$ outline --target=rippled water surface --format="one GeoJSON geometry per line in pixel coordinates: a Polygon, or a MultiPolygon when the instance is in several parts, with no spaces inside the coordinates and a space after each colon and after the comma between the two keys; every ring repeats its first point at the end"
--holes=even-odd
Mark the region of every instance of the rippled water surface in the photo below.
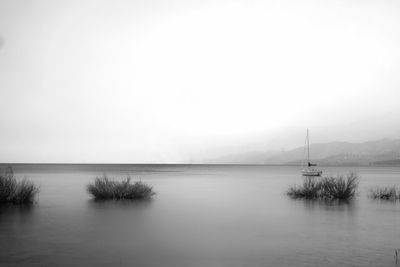
{"type": "Polygon", "coordinates": [[[400,203],[371,200],[367,198],[367,188],[377,185],[400,185],[400,167],[325,167],[324,172],[335,173],[356,170],[361,177],[358,197],[350,203],[330,203],[315,201],[292,200],[283,194],[290,184],[301,182],[299,167],[275,166],[229,166],[139,165],[14,165],[16,177],[27,177],[41,186],[37,204],[30,207],[0,206],[0,266],[157,266],[170,267],[267,266],[396,266],[394,259],[394,250],[400,247],[400,203]],[[94,202],[85,191],[85,185],[95,177],[104,173],[111,177],[122,178],[130,174],[133,180],[139,179],[152,185],[157,193],[152,201],[122,201],[94,202]]]}

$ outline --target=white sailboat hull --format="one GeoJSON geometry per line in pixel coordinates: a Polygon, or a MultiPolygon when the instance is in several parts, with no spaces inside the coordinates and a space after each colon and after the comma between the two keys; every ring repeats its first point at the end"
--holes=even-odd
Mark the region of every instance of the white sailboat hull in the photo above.
{"type": "Polygon", "coordinates": [[[321,170],[313,169],[303,169],[302,172],[302,176],[320,176],[322,175],[322,171],[321,170]]]}

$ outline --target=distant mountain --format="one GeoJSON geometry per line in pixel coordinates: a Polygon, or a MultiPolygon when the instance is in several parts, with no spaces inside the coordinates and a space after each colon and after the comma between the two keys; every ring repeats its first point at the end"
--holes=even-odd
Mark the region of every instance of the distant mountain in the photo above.
{"type": "Polygon", "coordinates": [[[372,165],[400,165],[400,159],[393,159],[395,160],[391,160],[377,161],[372,163],[372,165]]]}
{"type": "MultiPolygon", "coordinates": [[[[374,164],[378,165],[389,164],[391,165],[400,164],[400,139],[381,139],[383,140],[372,141],[361,143],[337,142],[322,143],[310,145],[311,158],[313,162],[324,165],[369,165],[374,164]]],[[[254,164],[300,164],[306,159],[306,152],[305,147],[299,147],[291,150],[276,152],[250,152],[241,154],[229,155],[211,160],[210,163],[254,164]]]]}
{"type": "Polygon", "coordinates": [[[228,155],[212,159],[207,160],[203,163],[220,164],[265,164],[265,159],[275,154],[271,152],[246,152],[248,153],[234,154],[228,155]]]}

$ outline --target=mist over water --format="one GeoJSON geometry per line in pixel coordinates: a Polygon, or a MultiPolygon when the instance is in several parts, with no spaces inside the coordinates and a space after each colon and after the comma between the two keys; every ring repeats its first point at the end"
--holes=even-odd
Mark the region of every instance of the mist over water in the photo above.
{"type": "Polygon", "coordinates": [[[41,186],[37,205],[29,207],[5,206],[0,208],[0,266],[9,266],[182,266],[394,266],[394,249],[400,247],[400,205],[396,203],[369,200],[366,194],[368,188],[375,185],[392,185],[398,183],[400,168],[368,167],[334,167],[324,168],[325,172],[335,173],[356,170],[361,177],[358,197],[349,203],[293,200],[283,194],[290,184],[301,182],[299,167],[277,166],[140,165],[17,165],[13,167],[18,177],[26,176],[41,186]],[[157,194],[151,201],[93,201],[85,191],[86,183],[103,173],[122,179],[128,174],[153,186],[157,194]]]}

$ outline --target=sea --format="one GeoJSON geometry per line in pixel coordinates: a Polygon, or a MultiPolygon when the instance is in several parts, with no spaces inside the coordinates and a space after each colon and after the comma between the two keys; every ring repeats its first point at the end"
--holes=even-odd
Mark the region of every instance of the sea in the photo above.
{"type": "Polygon", "coordinates": [[[284,194],[290,185],[302,183],[301,170],[299,166],[187,165],[134,165],[12,164],[17,179],[27,178],[41,187],[35,204],[28,206],[0,205],[0,266],[82,266],[191,267],[332,266],[400,266],[395,257],[395,250],[400,248],[400,202],[373,200],[368,197],[369,189],[377,186],[400,185],[400,167],[369,166],[321,167],[326,175],[345,174],[350,171],[356,171],[360,177],[357,196],[353,200],[345,202],[294,200],[284,194]],[[129,175],[134,182],[140,180],[152,186],[156,194],[151,200],[139,201],[95,201],[86,191],[87,184],[104,174],[113,179],[124,179],[129,175]]]}

